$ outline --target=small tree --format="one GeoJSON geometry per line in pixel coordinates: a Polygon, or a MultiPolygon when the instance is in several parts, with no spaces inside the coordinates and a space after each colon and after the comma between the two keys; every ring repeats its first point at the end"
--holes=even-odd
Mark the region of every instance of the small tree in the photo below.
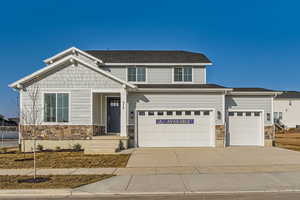
{"type": "Polygon", "coordinates": [[[26,105],[21,105],[20,118],[20,124],[23,126],[22,131],[30,132],[34,142],[33,146],[34,160],[34,179],[36,179],[36,141],[38,133],[38,127],[42,122],[41,115],[43,107],[40,104],[40,89],[39,84],[35,83],[27,89],[23,91],[26,93],[26,97],[28,98],[28,101],[26,105]]]}

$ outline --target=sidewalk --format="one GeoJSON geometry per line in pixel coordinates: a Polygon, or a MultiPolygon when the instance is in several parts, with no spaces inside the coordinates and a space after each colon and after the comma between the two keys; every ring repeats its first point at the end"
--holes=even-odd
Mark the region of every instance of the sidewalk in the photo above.
{"type": "Polygon", "coordinates": [[[73,195],[99,195],[122,194],[170,194],[206,193],[225,193],[248,192],[275,192],[300,191],[300,172],[287,172],[283,173],[247,173],[225,174],[208,174],[186,175],[157,175],[125,176],[118,176],[74,189],[72,192],[73,195]]]}
{"type": "Polygon", "coordinates": [[[123,176],[117,176],[101,181],[73,189],[60,189],[14,190],[0,190],[0,197],[21,197],[32,197],[36,196],[53,197],[91,197],[113,195],[155,195],[198,194],[214,194],[237,193],[249,193],[272,192],[300,192],[300,172],[286,172],[282,173],[246,173],[224,174],[208,174],[186,175],[145,175],[123,176]]]}
{"type": "MultiPolygon", "coordinates": [[[[103,174],[126,175],[158,175],[177,174],[181,175],[196,174],[205,174],[228,173],[262,173],[285,172],[300,172],[300,165],[267,165],[245,166],[207,166],[203,167],[199,166],[175,167],[137,167],[115,168],[50,168],[43,168],[37,169],[37,175],[80,175],[103,174]]],[[[0,169],[0,175],[33,175],[34,169],[0,169]]]]}

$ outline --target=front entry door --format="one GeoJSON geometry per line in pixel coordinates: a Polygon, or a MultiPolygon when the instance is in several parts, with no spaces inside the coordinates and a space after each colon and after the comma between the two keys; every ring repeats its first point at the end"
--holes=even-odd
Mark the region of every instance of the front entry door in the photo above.
{"type": "Polygon", "coordinates": [[[108,97],[107,100],[107,132],[110,133],[120,133],[120,98],[118,97],[108,97]]]}

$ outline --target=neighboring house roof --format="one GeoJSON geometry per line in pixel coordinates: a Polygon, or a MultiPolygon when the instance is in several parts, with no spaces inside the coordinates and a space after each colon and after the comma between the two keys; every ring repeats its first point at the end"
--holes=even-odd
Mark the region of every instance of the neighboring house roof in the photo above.
{"type": "Polygon", "coordinates": [[[238,88],[233,88],[233,91],[230,93],[233,95],[269,95],[274,96],[280,93],[280,92],[273,90],[264,88],[246,87],[242,87],[238,88]]]}
{"type": "Polygon", "coordinates": [[[281,94],[276,96],[276,99],[285,99],[290,98],[288,99],[292,98],[295,98],[300,99],[300,92],[296,91],[282,91],[282,92],[281,94]]]}
{"type": "Polygon", "coordinates": [[[263,88],[233,88],[233,91],[236,92],[274,92],[274,90],[267,89],[263,88]]]}
{"type": "Polygon", "coordinates": [[[170,89],[175,88],[183,88],[181,89],[188,88],[205,89],[227,89],[226,87],[214,84],[136,84],[138,88],[158,88],[156,89],[166,88],[170,89]]]}
{"type": "Polygon", "coordinates": [[[31,80],[49,71],[54,69],[54,68],[59,66],[64,63],[69,62],[73,63],[76,62],[80,63],[112,79],[118,82],[126,85],[132,88],[135,88],[136,86],[127,82],[116,77],[110,73],[105,71],[86,62],[75,56],[71,55],[67,56],[62,59],[39,70],[17,81],[9,85],[9,87],[15,88],[19,88],[20,84],[26,83],[26,82],[31,80]]]}
{"type": "Polygon", "coordinates": [[[210,65],[211,61],[204,55],[205,54],[186,51],[179,51],[173,50],[175,51],[165,50],[167,51],[159,50],[104,50],[87,50],[85,52],[101,60],[106,64],[113,63],[119,64],[134,63],[140,63],[138,64],[147,63],[155,63],[159,64],[170,63],[168,64],[184,63],[210,65]]]}

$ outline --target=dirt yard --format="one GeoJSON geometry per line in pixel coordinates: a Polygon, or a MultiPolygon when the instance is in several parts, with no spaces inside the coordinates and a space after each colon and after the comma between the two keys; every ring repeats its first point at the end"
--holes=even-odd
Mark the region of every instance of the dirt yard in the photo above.
{"type": "MultiPolygon", "coordinates": [[[[37,167],[40,168],[96,168],[119,167],[126,167],[130,154],[108,155],[86,155],[82,152],[40,152],[36,154],[37,167]]],[[[26,153],[26,154],[14,152],[8,152],[6,153],[0,153],[0,168],[32,168],[33,164],[33,153],[26,153]]]]}
{"type": "Polygon", "coordinates": [[[277,133],[275,138],[275,142],[276,146],[283,148],[289,149],[292,150],[300,151],[300,132],[296,133],[294,132],[292,133],[277,133]]]}
{"type": "Polygon", "coordinates": [[[0,176],[0,189],[44,189],[71,188],[75,188],[83,185],[92,183],[106,179],[111,177],[114,175],[53,175],[49,176],[39,176],[36,178],[44,178],[49,179],[48,181],[39,183],[27,183],[22,181],[24,180],[34,178],[31,176],[0,176]]]}

